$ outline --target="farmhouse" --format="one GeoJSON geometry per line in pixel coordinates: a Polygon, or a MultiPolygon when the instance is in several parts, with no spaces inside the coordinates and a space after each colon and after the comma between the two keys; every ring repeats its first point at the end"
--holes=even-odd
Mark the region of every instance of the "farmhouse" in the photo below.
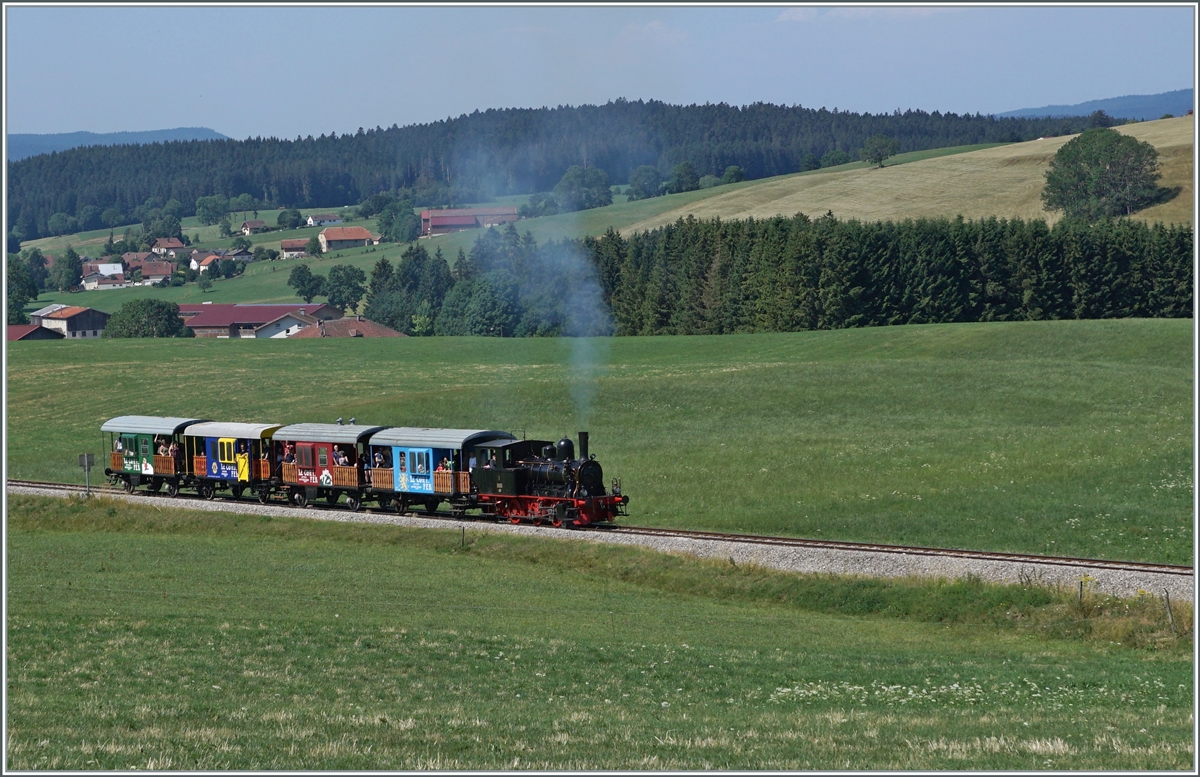
{"type": "Polygon", "coordinates": [[[317,323],[319,320],[300,311],[293,311],[285,314],[256,328],[253,336],[257,338],[287,338],[304,328],[317,323]]]}
{"type": "Polygon", "coordinates": [[[335,214],[314,214],[309,216],[306,222],[308,226],[324,226],[332,224],[338,224],[343,223],[343,219],[335,214]]]}
{"type": "Polygon", "coordinates": [[[125,276],[121,273],[114,275],[107,275],[96,272],[92,272],[83,276],[82,281],[82,285],[85,290],[101,290],[123,288],[127,286],[125,276]]]}
{"type": "Polygon", "coordinates": [[[28,324],[26,325],[7,325],[6,330],[6,341],[13,341],[44,340],[51,339],[63,339],[64,335],[59,331],[36,324],[28,324]]]}
{"type": "Polygon", "coordinates": [[[319,235],[322,251],[328,251],[346,248],[366,246],[372,244],[373,239],[369,231],[362,227],[330,227],[323,230],[319,235]]]}
{"type": "Polygon", "coordinates": [[[307,239],[283,239],[281,242],[281,259],[288,259],[306,256],[307,246],[307,239]]]}
{"type": "Polygon", "coordinates": [[[56,330],[68,338],[101,337],[110,314],[89,308],[74,306],[50,306],[56,309],[44,314],[45,309],[40,310],[31,315],[31,322],[56,330]]]}
{"type": "Polygon", "coordinates": [[[179,239],[172,237],[166,238],[157,238],[152,241],[151,246],[152,252],[160,255],[164,255],[171,251],[178,250],[184,248],[184,244],[179,239]]]}
{"type": "Polygon", "coordinates": [[[359,316],[354,316],[333,320],[316,322],[299,330],[290,336],[294,338],[331,338],[372,337],[407,337],[403,333],[359,316]]]}
{"type": "Polygon", "coordinates": [[[81,275],[85,278],[90,275],[98,275],[108,277],[115,277],[123,274],[124,270],[123,264],[119,262],[113,263],[106,263],[102,261],[90,261],[82,264],[81,271],[81,275]]]}
{"type": "Polygon", "coordinates": [[[318,321],[340,318],[343,312],[325,303],[303,304],[192,304],[180,305],[180,315],[185,325],[191,328],[196,337],[221,338],[241,338],[270,337],[272,333],[256,334],[257,329],[290,313],[300,313],[318,321]]]}
{"type": "Polygon", "coordinates": [[[140,269],[143,283],[154,283],[162,281],[165,278],[169,278],[174,274],[176,267],[173,263],[164,261],[148,261],[143,263],[137,268],[131,268],[131,272],[135,269],[140,269]]]}
{"type": "Polygon", "coordinates": [[[444,234],[464,230],[492,226],[518,221],[518,212],[516,207],[493,207],[491,208],[476,208],[429,210],[421,210],[422,229],[421,234],[425,236],[444,234]]]}
{"type": "Polygon", "coordinates": [[[267,230],[267,225],[265,221],[256,219],[243,222],[240,229],[243,234],[248,236],[255,233],[265,231],[267,230]]]}

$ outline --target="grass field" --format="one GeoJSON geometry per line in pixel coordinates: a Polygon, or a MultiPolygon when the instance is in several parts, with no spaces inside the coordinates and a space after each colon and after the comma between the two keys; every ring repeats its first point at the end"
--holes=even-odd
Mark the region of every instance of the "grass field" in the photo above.
{"type": "MultiPolygon", "coordinates": [[[[1160,602],[1134,602],[1104,618],[1038,589],[809,578],[612,546],[506,537],[436,531],[212,514],[118,502],[15,497],[8,511],[7,768],[14,769],[582,769],[966,769],[1186,770],[1194,765],[1190,640],[1169,640],[1160,602]],[[1129,649],[1130,628],[1148,637],[1142,649],[1129,649]]],[[[1191,629],[1190,614],[1180,609],[1180,628],[1191,629]]]]}
{"type": "MultiPolygon", "coordinates": [[[[844,170],[838,168],[800,176],[785,176],[759,182],[700,202],[688,203],[628,224],[624,231],[633,232],[655,228],[691,214],[699,218],[743,219],[748,217],[791,216],[800,211],[815,217],[831,209],[837,218],[873,221],[962,215],[969,219],[996,217],[1044,218],[1053,224],[1060,216],[1043,211],[1040,199],[1046,167],[1060,147],[1076,136],[1064,136],[977,150],[969,153],[925,159],[915,163],[872,169],[860,163],[858,169],[844,170]]],[[[1160,154],[1161,187],[1180,189],[1177,197],[1133,215],[1139,221],[1192,224],[1193,197],[1193,120],[1192,116],[1120,126],[1117,130],[1154,145],[1160,154]]]]}
{"type": "Polygon", "coordinates": [[[76,455],[103,450],[99,425],[109,417],[130,413],[283,423],[357,417],[362,423],[507,429],[548,440],[586,428],[607,476],[623,478],[635,524],[1192,564],[1192,322],[1188,320],[1113,320],[913,326],[718,337],[570,339],[424,338],[335,341],[116,340],[10,343],[8,350],[8,462],[10,477],[82,482],[76,455]]]}

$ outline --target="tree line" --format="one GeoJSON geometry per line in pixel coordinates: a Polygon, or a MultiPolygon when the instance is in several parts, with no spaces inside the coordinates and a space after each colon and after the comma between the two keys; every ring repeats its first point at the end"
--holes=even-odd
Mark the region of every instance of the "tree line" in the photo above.
{"type": "Polygon", "coordinates": [[[452,269],[440,250],[430,255],[422,245],[409,247],[395,266],[384,258],[349,291],[338,290],[338,300],[354,308],[366,296],[365,317],[412,335],[470,335],[499,336],[722,334],[928,323],[1141,317],[1192,317],[1193,237],[1190,227],[1108,219],[1092,222],[1066,218],[1051,227],[1042,219],[927,219],[879,222],[841,221],[829,213],[815,220],[805,215],[733,221],[688,219],[627,238],[610,229],[603,237],[539,244],[527,233],[521,236],[513,225],[484,232],[469,252],[460,252],[452,269]]]}
{"type": "Polygon", "coordinates": [[[379,192],[394,192],[422,207],[485,201],[493,196],[550,191],[572,166],[603,171],[611,183],[627,183],[640,166],[671,172],[681,162],[691,163],[697,177],[721,178],[730,166],[738,166],[750,180],[852,161],[867,139],[881,134],[895,140],[897,152],[988,142],[1012,142],[1078,132],[1089,126],[1089,118],[1004,118],[911,110],[877,115],[761,103],[741,107],[722,104],[678,106],[655,101],[616,101],[599,106],[488,110],[428,124],[293,139],[262,138],[83,147],[8,163],[8,222],[19,240],[28,240],[63,230],[118,226],[110,221],[164,207],[172,201],[183,204],[176,218],[196,214],[195,204],[201,197],[249,198],[263,207],[333,207],[359,201],[379,192]]]}

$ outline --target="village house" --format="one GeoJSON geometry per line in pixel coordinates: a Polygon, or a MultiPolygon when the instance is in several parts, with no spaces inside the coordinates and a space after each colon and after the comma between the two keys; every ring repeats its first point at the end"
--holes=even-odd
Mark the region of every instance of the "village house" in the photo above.
{"type": "Polygon", "coordinates": [[[136,269],[140,269],[141,273],[141,279],[143,284],[161,282],[164,278],[169,280],[174,274],[176,269],[176,265],[170,262],[162,261],[148,261],[143,263],[136,269]]]}
{"type": "Polygon", "coordinates": [[[265,324],[274,322],[289,313],[300,313],[317,321],[342,318],[343,312],[325,303],[291,304],[211,304],[180,304],[180,315],[185,325],[189,327],[197,337],[220,338],[242,338],[269,337],[273,335],[269,330],[260,335],[256,331],[265,324]]]}
{"type": "Polygon", "coordinates": [[[288,259],[302,257],[307,255],[307,240],[302,238],[300,239],[285,239],[281,240],[281,250],[280,259],[288,259]]]}
{"type": "Polygon", "coordinates": [[[98,261],[91,261],[83,263],[81,267],[81,275],[87,277],[88,275],[97,274],[102,276],[113,277],[123,274],[125,269],[123,264],[119,262],[107,263],[102,260],[98,261]]]}
{"type": "Polygon", "coordinates": [[[170,251],[177,250],[184,248],[184,244],[177,238],[170,237],[166,238],[157,238],[152,241],[151,248],[152,252],[161,256],[166,254],[170,251]]]}
{"type": "Polygon", "coordinates": [[[85,307],[58,305],[52,305],[30,314],[31,322],[60,332],[67,338],[94,338],[102,335],[111,314],[85,307]]]}
{"type": "Polygon", "coordinates": [[[23,325],[6,325],[6,341],[15,341],[44,340],[53,339],[63,339],[64,335],[60,332],[37,324],[27,324],[23,325]]]}
{"type": "Polygon", "coordinates": [[[82,281],[82,287],[86,290],[106,290],[111,289],[124,288],[128,285],[123,273],[119,273],[115,275],[107,275],[97,272],[91,272],[83,276],[82,281]]]}
{"type": "Polygon", "coordinates": [[[253,220],[244,221],[240,228],[242,234],[248,236],[268,229],[266,222],[262,220],[255,219],[253,220]]]}
{"type": "Polygon", "coordinates": [[[323,230],[319,235],[319,239],[323,252],[346,248],[366,246],[372,244],[373,239],[369,231],[362,227],[356,226],[352,227],[330,227],[323,230]]]}
{"type": "Polygon", "coordinates": [[[313,214],[308,217],[306,222],[308,226],[323,226],[343,223],[343,218],[334,214],[313,214]]]}
{"type": "Polygon", "coordinates": [[[430,236],[450,233],[468,229],[489,227],[518,221],[518,211],[516,207],[504,207],[422,210],[421,215],[422,225],[421,236],[430,236]]]}
{"type": "Polygon", "coordinates": [[[313,324],[317,324],[319,320],[300,311],[291,311],[271,321],[265,323],[254,330],[254,338],[285,338],[289,337],[298,331],[313,324]]]}

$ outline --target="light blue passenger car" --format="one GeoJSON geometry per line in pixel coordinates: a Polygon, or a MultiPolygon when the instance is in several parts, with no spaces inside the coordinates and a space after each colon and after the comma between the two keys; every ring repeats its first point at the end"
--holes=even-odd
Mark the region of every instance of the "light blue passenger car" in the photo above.
{"type": "Polygon", "coordinates": [[[381,495],[381,502],[394,497],[402,506],[412,503],[423,503],[432,511],[442,501],[470,495],[470,470],[473,466],[476,445],[493,440],[515,440],[515,436],[503,431],[404,427],[390,427],[372,435],[367,444],[371,465],[371,491],[381,495]]]}

